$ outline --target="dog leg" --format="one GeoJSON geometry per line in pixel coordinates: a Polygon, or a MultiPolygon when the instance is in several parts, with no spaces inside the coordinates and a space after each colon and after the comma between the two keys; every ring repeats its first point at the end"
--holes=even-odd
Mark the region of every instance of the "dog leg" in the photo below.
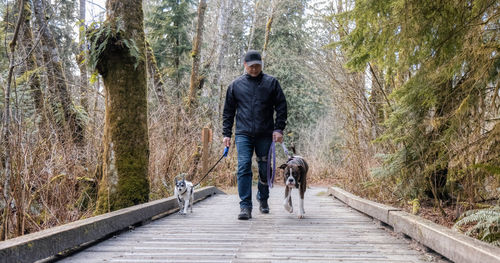
{"type": "Polygon", "coordinates": [[[184,204],[181,199],[182,198],[178,197],[177,200],[179,208],[179,214],[183,215],[181,214],[183,214],[184,207],[183,203],[184,204]]]}
{"type": "Polygon", "coordinates": [[[286,187],[285,190],[285,198],[283,203],[285,210],[292,214],[293,211],[293,207],[291,201],[291,191],[292,189],[288,187],[286,187]]]}
{"type": "Polygon", "coordinates": [[[298,218],[301,219],[305,217],[304,204],[304,199],[302,198],[300,198],[299,203],[299,213],[298,218]]]}
{"type": "Polygon", "coordinates": [[[193,213],[193,207],[194,199],[194,195],[192,191],[191,192],[189,206],[190,204],[190,212],[193,213]]]}
{"type": "Polygon", "coordinates": [[[301,184],[299,187],[300,196],[299,205],[299,213],[298,218],[302,219],[302,218],[306,217],[303,215],[305,214],[304,205],[304,199],[305,191],[304,184],[301,184]]]}
{"type": "Polygon", "coordinates": [[[187,197],[184,201],[184,204],[183,209],[184,207],[183,212],[183,214],[187,214],[187,211],[189,207],[190,201],[189,197],[188,199],[187,197]]]}

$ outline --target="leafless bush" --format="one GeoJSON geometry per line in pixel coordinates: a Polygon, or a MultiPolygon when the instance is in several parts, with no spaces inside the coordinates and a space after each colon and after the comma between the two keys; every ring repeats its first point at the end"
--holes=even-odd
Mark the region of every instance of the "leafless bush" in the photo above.
{"type": "Polygon", "coordinates": [[[1,203],[4,209],[4,214],[2,221],[4,238],[9,238],[70,222],[90,215],[92,210],[91,204],[82,205],[82,194],[87,194],[83,189],[88,183],[96,184],[92,169],[87,169],[96,165],[97,148],[76,146],[71,140],[61,140],[61,136],[56,136],[55,129],[49,129],[44,132],[44,137],[36,130],[31,130],[28,122],[16,126],[12,131],[11,142],[11,160],[12,174],[9,189],[8,199],[3,199],[1,203]]]}
{"type": "MultiPolygon", "coordinates": [[[[203,107],[199,107],[191,114],[187,113],[182,103],[169,103],[166,105],[160,105],[154,111],[150,113],[149,128],[150,154],[150,163],[149,172],[151,188],[151,197],[155,199],[168,196],[173,193],[173,182],[175,177],[182,173],[187,174],[187,179],[197,183],[203,178],[201,158],[202,152],[202,146],[201,135],[203,127],[208,127],[213,129],[213,137],[209,147],[209,168],[221,157],[223,147],[222,144],[222,138],[215,126],[220,125],[220,123],[214,123],[206,116],[210,116],[203,107]],[[162,183],[163,179],[169,187],[167,189],[162,183]]],[[[234,184],[235,180],[233,179],[235,163],[234,145],[232,147],[229,156],[219,163],[217,167],[205,178],[201,185],[221,185],[234,184]]]]}

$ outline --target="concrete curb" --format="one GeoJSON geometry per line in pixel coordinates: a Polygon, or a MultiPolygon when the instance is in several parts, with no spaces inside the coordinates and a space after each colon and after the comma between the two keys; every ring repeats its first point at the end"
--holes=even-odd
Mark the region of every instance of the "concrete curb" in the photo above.
{"type": "Polygon", "coordinates": [[[329,187],[328,193],[338,199],[357,210],[377,219],[393,227],[395,232],[403,233],[415,240],[439,253],[452,261],[459,263],[473,263],[477,262],[486,263],[496,263],[500,262],[500,248],[491,245],[469,237],[420,217],[404,212],[399,209],[374,202],[356,196],[337,187],[329,187]]]}
{"type": "MultiPolygon", "coordinates": [[[[98,240],[118,231],[125,229],[133,225],[148,221],[152,218],[168,211],[175,212],[178,207],[177,201],[174,197],[170,197],[126,208],[101,215],[73,222],[34,233],[0,242],[0,262],[32,262],[50,257],[69,249],[77,247],[86,243],[98,240]]],[[[215,194],[225,194],[215,187],[210,186],[195,190],[194,196],[195,202],[199,201],[215,194]]]]}
{"type": "Polygon", "coordinates": [[[400,211],[400,209],[378,203],[358,197],[337,187],[330,187],[328,190],[328,194],[334,196],[351,207],[381,221],[385,223],[389,223],[389,213],[392,211],[400,211]]]}

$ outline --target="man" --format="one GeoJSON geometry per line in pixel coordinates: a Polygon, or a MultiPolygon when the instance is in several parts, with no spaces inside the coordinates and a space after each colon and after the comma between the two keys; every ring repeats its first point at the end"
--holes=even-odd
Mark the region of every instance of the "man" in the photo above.
{"type": "Polygon", "coordinates": [[[268,204],[269,192],[267,181],[267,156],[271,142],[283,142],[283,131],[286,125],[287,115],[287,106],[285,97],[278,81],[273,77],[262,72],[262,61],[260,53],[254,50],[249,50],[244,57],[245,74],[237,78],[229,85],[226,96],[223,114],[223,142],[225,146],[229,147],[231,143],[231,138],[234,119],[236,115],[235,141],[238,155],[238,162],[237,181],[240,200],[240,213],[237,219],[246,220],[251,219],[252,205],[252,158],[254,150],[257,158],[259,175],[257,198],[260,204],[259,210],[263,213],[270,213],[268,204]],[[276,113],[276,119],[272,116],[276,113]]]}

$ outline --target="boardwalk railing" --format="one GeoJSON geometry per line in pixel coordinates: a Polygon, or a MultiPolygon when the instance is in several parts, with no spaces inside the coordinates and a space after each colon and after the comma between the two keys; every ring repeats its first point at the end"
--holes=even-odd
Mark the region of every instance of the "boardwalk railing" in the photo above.
{"type": "Polygon", "coordinates": [[[477,240],[417,216],[404,212],[399,209],[374,202],[361,198],[336,187],[330,187],[329,194],[335,197],[353,208],[383,222],[388,225],[393,227],[394,231],[405,234],[420,243],[457,263],[466,262],[497,263],[500,262],[500,248],[491,245],[477,240]]]}
{"type": "MultiPolygon", "coordinates": [[[[114,233],[125,229],[131,226],[147,222],[160,215],[170,212],[175,212],[178,207],[176,199],[173,197],[163,199],[154,201],[143,204],[130,207],[101,215],[81,220],[23,236],[0,242],[0,262],[32,262],[50,257],[66,250],[75,248],[84,244],[104,238],[114,233]]],[[[224,194],[215,187],[205,187],[195,191],[195,200],[198,201],[215,194],[224,194]]]]}

